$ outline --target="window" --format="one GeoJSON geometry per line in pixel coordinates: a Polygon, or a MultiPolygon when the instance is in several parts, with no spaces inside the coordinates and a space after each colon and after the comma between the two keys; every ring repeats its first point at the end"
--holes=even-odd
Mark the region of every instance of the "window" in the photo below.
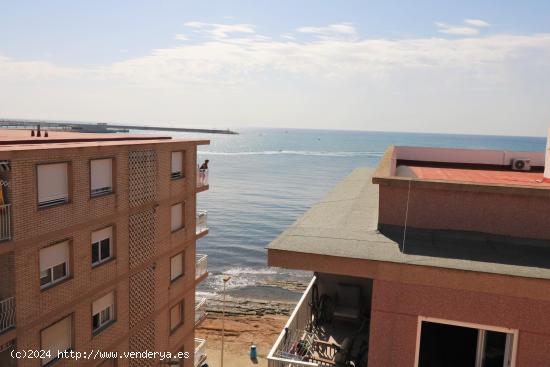
{"type": "Polygon", "coordinates": [[[109,158],[107,159],[101,159],[91,160],[90,166],[90,172],[91,196],[97,196],[113,192],[113,159],[109,158]]]}
{"type": "Polygon", "coordinates": [[[68,187],[68,163],[57,163],[55,164],[45,164],[37,166],[38,199],[38,207],[45,207],[68,202],[69,198],[68,187]]]}
{"type": "Polygon", "coordinates": [[[100,264],[112,258],[112,249],[113,227],[112,226],[96,231],[92,232],[92,265],[95,266],[100,264]]]}
{"type": "Polygon", "coordinates": [[[94,333],[98,331],[113,321],[114,321],[115,294],[112,292],[108,294],[93,302],[92,307],[92,330],[94,333]]]}
{"type": "Polygon", "coordinates": [[[170,260],[170,273],[171,271],[170,280],[172,281],[176,280],[178,278],[183,275],[184,263],[184,254],[183,252],[173,256],[170,260]]]}
{"type": "Polygon", "coordinates": [[[41,363],[43,366],[56,359],[57,359],[58,353],[66,351],[72,348],[72,317],[68,316],[45,329],[41,331],[40,338],[41,336],[41,350],[48,352],[49,356],[43,356],[41,363]]]}
{"type": "Polygon", "coordinates": [[[179,203],[171,206],[171,231],[173,232],[183,228],[184,220],[184,207],[183,203],[179,203]]]}
{"type": "Polygon", "coordinates": [[[421,324],[420,342],[418,354],[418,367],[436,367],[440,366],[457,367],[507,367],[511,366],[514,337],[514,332],[508,332],[504,329],[495,328],[466,324],[448,322],[441,320],[423,320],[421,324]]]}
{"type": "Polygon", "coordinates": [[[170,330],[171,332],[175,331],[178,327],[182,325],[183,321],[183,301],[177,304],[170,309],[170,330]]]}
{"type": "Polygon", "coordinates": [[[69,249],[69,242],[66,241],[61,243],[41,249],[39,254],[40,270],[40,284],[41,288],[45,288],[63,280],[69,276],[69,258],[70,254],[69,249]]]}
{"type": "Polygon", "coordinates": [[[184,168],[183,164],[184,156],[184,152],[180,151],[176,151],[178,152],[172,152],[171,155],[171,179],[177,179],[183,177],[184,177],[184,168]]]}

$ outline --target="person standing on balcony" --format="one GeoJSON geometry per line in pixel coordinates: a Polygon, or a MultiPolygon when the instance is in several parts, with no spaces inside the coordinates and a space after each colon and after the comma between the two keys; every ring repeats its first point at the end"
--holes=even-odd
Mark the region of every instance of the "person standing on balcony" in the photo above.
{"type": "Polygon", "coordinates": [[[209,159],[205,160],[199,168],[199,182],[201,186],[206,184],[206,182],[208,167],[209,159]]]}

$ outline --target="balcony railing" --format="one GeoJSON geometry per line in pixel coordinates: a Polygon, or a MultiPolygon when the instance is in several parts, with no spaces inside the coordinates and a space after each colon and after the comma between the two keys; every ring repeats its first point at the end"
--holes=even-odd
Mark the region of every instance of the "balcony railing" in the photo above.
{"type": "Polygon", "coordinates": [[[0,241],[11,239],[11,204],[0,205],[0,241]]]}
{"type": "Polygon", "coordinates": [[[201,321],[205,319],[207,314],[206,311],[206,298],[203,298],[195,301],[195,326],[197,326],[201,321]]]}
{"type": "Polygon", "coordinates": [[[312,299],[312,290],[317,278],[314,276],[301,298],[281,333],[272,348],[268,356],[268,367],[278,367],[319,366],[318,363],[311,362],[304,360],[300,354],[302,348],[297,348],[297,339],[301,338],[302,334],[306,334],[312,322],[312,316],[310,303],[312,299]]]}
{"type": "Polygon", "coordinates": [[[195,367],[199,367],[206,362],[207,357],[206,352],[206,341],[205,339],[195,338],[194,341],[195,341],[194,360],[194,365],[195,367]]]}
{"type": "Polygon", "coordinates": [[[207,271],[207,257],[209,257],[205,254],[197,254],[196,257],[196,279],[197,279],[204,275],[207,271]]]}
{"type": "Polygon", "coordinates": [[[198,211],[196,217],[196,233],[197,235],[208,230],[207,219],[207,211],[198,211]]]}
{"type": "Polygon", "coordinates": [[[15,297],[11,297],[0,301],[0,333],[1,333],[15,326],[15,297]]]}
{"type": "Polygon", "coordinates": [[[209,173],[208,169],[203,169],[197,168],[196,181],[196,186],[197,188],[201,188],[209,185],[209,183],[208,179],[209,173]]]}

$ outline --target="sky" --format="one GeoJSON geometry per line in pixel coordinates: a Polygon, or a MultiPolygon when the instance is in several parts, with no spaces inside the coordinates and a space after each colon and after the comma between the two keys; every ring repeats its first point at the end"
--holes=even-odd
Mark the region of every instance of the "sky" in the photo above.
{"type": "Polygon", "coordinates": [[[48,1],[0,1],[0,118],[24,118],[49,120],[94,121],[204,128],[273,127],[546,136],[550,122],[550,0],[381,1],[266,0],[198,1],[103,1],[48,1]]]}

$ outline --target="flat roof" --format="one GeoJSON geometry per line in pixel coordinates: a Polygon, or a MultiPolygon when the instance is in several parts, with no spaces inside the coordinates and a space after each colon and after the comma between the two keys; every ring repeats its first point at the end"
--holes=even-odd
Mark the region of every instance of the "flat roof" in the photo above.
{"type": "Polygon", "coordinates": [[[0,129],[0,151],[51,149],[102,146],[125,145],[176,142],[191,142],[198,145],[205,144],[209,144],[209,140],[191,139],[174,139],[170,136],[163,135],[159,135],[111,133],[85,133],[56,130],[41,130],[41,136],[35,136],[31,136],[31,129],[0,129]],[[47,131],[48,137],[43,136],[47,131]]]}
{"type": "Polygon", "coordinates": [[[435,167],[431,167],[408,165],[398,165],[396,171],[396,175],[402,177],[409,177],[418,179],[437,180],[478,183],[483,184],[491,184],[512,185],[542,187],[550,187],[550,181],[544,179],[543,172],[500,170],[477,168],[473,168],[435,167]]]}
{"type": "Polygon", "coordinates": [[[504,236],[456,231],[408,229],[404,252],[402,246],[403,227],[398,227],[383,234],[378,229],[378,185],[372,183],[373,169],[367,168],[358,168],[336,186],[320,201],[316,204],[268,245],[268,250],[280,250],[292,252],[361,259],[395,263],[509,275],[522,277],[550,279],[550,241],[526,239],[516,239],[504,236]]]}

